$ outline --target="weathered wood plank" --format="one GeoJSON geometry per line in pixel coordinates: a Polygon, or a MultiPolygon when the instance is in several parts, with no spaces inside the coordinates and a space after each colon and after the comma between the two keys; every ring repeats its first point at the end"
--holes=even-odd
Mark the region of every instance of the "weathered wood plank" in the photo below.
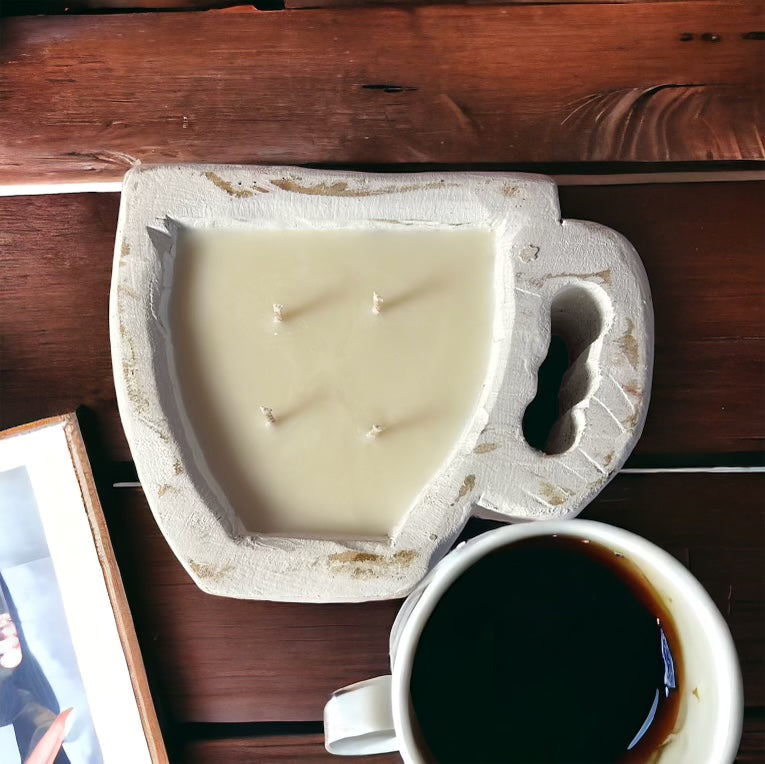
{"type": "Polygon", "coordinates": [[[753,709],[745,714],[743,733],[736,762],[757,764],[761,764],[765,759],[765,711],[761,709],[753,709]]]}
{"type": "MultiPolygon", "coordinates": [[[[326,753],[323,746],[323,737],[317,733],[291,736],[270,736],[216,740],[198,740],[190,742],[184,749],[184,761],[188,764],[249,764],[254,761],[260,764],[270,764],[287,761],[309,764],[329,764],[338,760],[326,753]]],[[[765,755],[765,727],[761,711],[746,715],[744,729],[736,763],[754,763],[761,764],[765,755]]],[[[401,761],[400,755],[388,755],[354,759],[354,761],[384,764],[394,764],[401,761]]]]}
{"type": "Polygon", "coordinates": [[[119,419],[111,368],[108,320],[110,272],[119,196],[106,194],[74,195],[0,198],[0,343],[0,427],[5,428],[86,406],[95,412],[107,455],[118,460],[131,458],[119,419]]]}
{"type": "Polygon", "coordinates": [[[213,597],[198,589],[178,563],[154,523],[140,491],[124,490],[110,500],[110,527],[134,615],[148,665],[157,670],[153,679],[173,717],[180,721],[211,722],[272,721],[312,721],[320,718],[328,692],[357,680],[384,673],[387,667],[387,636],[400,603],[394,601],[346,606],[253,602],[213,597]]]}
{"type": "MultiPolygon", "coordinates": [[[[277,762],[300,762],[300,764],[327,764],[338,759],[325,752],[322,734],[303,734],[301,735],[287,735],[193,741],[186,745],[183,752],[183,759],[186,764],[251,764],[255,761],[259,764],[273,764],[277,762]]],[[[400,764],[401,758],[398,754],[353,757],[352,761],[361,764],[400,764]]]]}
{"type": "Polygon", "coordinates": [[[761,425],[765,425],[765,276],[762,255],[765,238],[765,183],[750,186],[711,184],[695,187],[677,186],[667,194],[657,187],[585,188],[560,188],[561,204],[565,217],[596,220],[624,234],[641,254],[651,286],[656,324],[656,349],[652,398],[647,424],[638,447],[640,454],[668,453],[662,444],[671,441],[675,453],[758,451],[764,446],[761,425]],[[728,432],[723,449],[714,433],[728,432]]]}
{"type": "MultiPolygon", "coordinates": [[[[307,9],[333,7],[386,6],[397,5],[409,6],[424,5],[444,5],[449,3],[444,0],[254,0],[248,4],[243,4],[242,0],[5,0],[0,10],[3,16],[16,16],[89,13],[106,11],[153,10],[205,10],[221,8],[230,8],[245,11],[256,9],[307,9]]],[[[500,5],[553,3],[646,2],[664,2],[668,0],[467,0],[466,4],[479,5],[495,4],[500,5]]],[[[743,0],[747,2],[757,3],[761,0],[743,0]]],[[[682,0],[689,3],[696,0],[682,0]]]]}
{"type": "MultiPolygon", "coordinates": [[[[656,316],[656,357],[654,387],[647,424],[635,454],[643,465],[656,456],[751,452],[761,449],[765,438],[765,398],[763,391],[765,360],[765,271],[762,267],[764,183],[728,183],[560,189],[564,216],[593,220],[614,227],[632,240],[646,265],[653,294],[656,316]]],[[[109,352],[108,297],[118,196],[109,193],[52,196],[0,198],[0,240],[2,348],[0,355],[0,426],[7,427],[87,405],[96,412],[107,457],[116,460],[130,459],[117,412],[109,352]]]]}
{"type": "Polygon", "coordinates": [[[271,13],[194,13],[27,17],[5,19],[0,57],[0,135],[0,183],[117,179],[132,164],[180,161],[373,164],[396,163],[485,163],[763,159],[765,44],[746,36],[763,26],[759,4],[714,0],[687,2],[484,7],[442,6],[325,9],[271,13]]]}
{"type": "MultiPolygon", "coordinates": [[[[284,0],[284,7],[288,9],[307,9],[337,7],[379,6],[392,5],[447,4],[438,0],[284,0]]],[[[503,5],[560,3],[625,2],[665,2],[669,0],[466,0],[466,4],[473,5],[503,5]]],[[[743,0],[747,2],[759,2],[759,0],[743,0]]],[[[152,0],[135,0],[139,2],[149,2],[152,0]]],[[[88,0],[92,2],[101,2],[101,0],[88,0]]],[[[122,0],[114,0],[118,2],[122,0]]]]}
{"type": "MultiPolygon", "coordinates": [[[[183,757],[185,764],[251,764],[255,761],[259,764],[273,764],[277,762],[300,762],[300,764],[327,764],[338,759],[325,752],[322,734],[304,734],[240,738],[231,738],[219,740],[193,741],[185,746],[183,757]]],[[[397,754],[353,757],[354,764],[400,764],[402,758],[397,754]]]]}
{"type": "MultiPolygon", "coordinates": [[[[235,6],[241,4],[241,0],[4,0],[1,10],[3,16],[20,16],[91,13],[100,11],[158,10],[202,10],[235,6]]],[[[245,7],[252,8],[254,4],[245,7]]]]}
{"type": "MultiPolygon", "coordinates": [[[[307,605],[242,601],[217,598],[202,593],[181,568],[158,531],[140,490],[128,488],[104,499],[108,522],[149,671],[172,715],[181,722],[318,721],[328,693],[346,684],[387,671],[388,632],[399,605],[396,601],[350,605],[307,605]]],[[[762,574],[762,498],[765,481],[764,474],[698,475],[662,475],[618,476],[583,515],[628,528],[658,543],[689,564],[729,618],[744,667],[747,705],[763,706],[763,655],[761,646],[765,637],[765,607],[755,583],[762,574]]],[[[476,522],[476,531],[486,526],[476,522]]]]}

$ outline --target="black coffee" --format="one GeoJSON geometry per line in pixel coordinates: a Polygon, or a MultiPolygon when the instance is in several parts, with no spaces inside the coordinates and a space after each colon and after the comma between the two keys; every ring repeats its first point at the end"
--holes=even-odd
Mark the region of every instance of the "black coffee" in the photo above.
{"type": "Polygon", "coordinates": [[[636,570],[620,556],[596,544],[563,537],[550,536],[519,541],[486,556],[463,574],[443,596],[423,630],[416,652],[411,682],[411,695],[423,754],[434,761],[479,764],[493,762],[552,763],[641,762],[660,746],[675,724],[678,709],[679,655],[674,628],[664,607],[636,570]]]}

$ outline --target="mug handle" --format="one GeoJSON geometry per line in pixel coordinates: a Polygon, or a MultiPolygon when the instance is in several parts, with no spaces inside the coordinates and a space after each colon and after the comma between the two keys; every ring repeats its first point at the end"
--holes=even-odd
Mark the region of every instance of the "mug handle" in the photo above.
{"type": "Polygon", "coordinates": [[[399,751],[393,722],[391,693],[392,675],[384,675],[349,685],[333,693],[324,708],[324,727],[325,747],[328,752],[335,755],[350,756],[385,753],[399,751]]]}
{"type": "Polygon", "coordinates": [[[547,520],[574,517],[593,499],[627,459],[642,431],[650,394],[653,363],[653,314],[647,277],[641,261],[631,244],[615,231],[588,221],[563,220],[551,227],[545,222],[529,225],[510,252],[516,277],[507,280],[505,300],[515,303],[514,319],[503,340],[512,348],[496,396],[469,468],[473,482],[462,501],[472,503],[474,514],[488,519],[547,520]],[[555,334],[563,337],[572,360],[557,393],[561,412],[545,446],[528,444],[521,425],[539,386],[539,371],[555,334]]]}

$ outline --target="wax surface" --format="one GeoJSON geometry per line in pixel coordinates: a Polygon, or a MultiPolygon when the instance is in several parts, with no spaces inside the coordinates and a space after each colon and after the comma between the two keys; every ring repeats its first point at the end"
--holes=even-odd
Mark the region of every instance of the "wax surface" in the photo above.
{"type": "Polygon", "coordinates": [[[486,231],[195,231],[185,232],[178,242],[170,304],[171,337],[182,399],[206,464],[249,531],[294,535],[377,537],[389,534],[447,458],[474,411],[487,373],[492,336],[494,237],[486,231]],[[373,290],[384,298],[379,316],[372,312],[373,290]],[[259,406],[271,407],[276,423],[268,427],[259,406]],[[274,322],[273,303],[283,304],[283,323],[274,322]],[[385,428],[376,438],[366,436],[374,424],[385,428]]]}

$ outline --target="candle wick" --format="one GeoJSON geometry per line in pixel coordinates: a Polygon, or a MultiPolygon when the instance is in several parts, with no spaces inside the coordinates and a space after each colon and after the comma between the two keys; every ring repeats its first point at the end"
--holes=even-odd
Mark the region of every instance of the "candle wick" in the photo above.
{"type": "Polygon", "coordinates": [[[380,425],[376,424],[371,427],[371,429],[366,433],[366,437],[371,438],[375,438],[387,428],[380,425]]]}
{"type": "Polygon", "coordinates": [[[283,304],[278,304],[274,303],[273,306],[273,320],[278,323],[283,322],[284,318],[284,308],[283,304]]]}
{"type": "Polygon", "coordinates": [[[376,291],[373,291],[373,298],[372,313],[379,315],[381,312],[381,310],[384,300],[376,291]]]}
{"type": "Polygon", "coordinates": [[[275,424],[276,420],[270,407],[260,406],[259,409],[265,420],[266,426],[271,426],[275,424]]]}

